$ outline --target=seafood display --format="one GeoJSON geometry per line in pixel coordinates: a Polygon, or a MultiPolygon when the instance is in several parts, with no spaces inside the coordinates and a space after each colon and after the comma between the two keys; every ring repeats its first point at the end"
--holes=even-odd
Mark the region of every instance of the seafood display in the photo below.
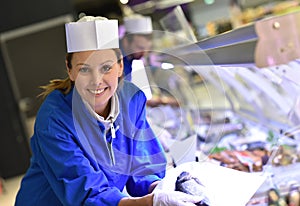
{"type": "Polygon", "coordinates": [[[216,153],[209,155],[209,158],[220,161],[220,165],[224,166],[228,168],[235,169],[240,171],[249,172],[255,172],[262,171],[262,167],[266,164],[269,158],[269,154],[268,151],[264,150],[257,149],[257,150],[250,151],[244,150],[246,151],[236,151],[226,150],[216,153]]]}
{"type": "MultiPolygon", "coordinates": [[[[300,99],[299,95],[300,85],[298,80],[300,65],[300,60],[295,60],[279,66],[261,69],[247,64],[226,66],[221,65],[212,67],[200,64],[174,67],[174,73],[164,70],[159,72],[169,72],[168,78],[160,82],[173,82],[167,85],[169,93],[175,95],[179,103],[179,108],[167,107],[153,109],[149,119],[159,127],[164,129],[156,132],[161,140],[166,152],[170,155],[170,160],[172,167],[179,167],[181,164],[174,164],[175,155],[170,152],[175,140],[183,145],[188,137],[192,137],[196,134],[196,150],[193,144],[190,148],[195,149],[195,162],[211,162],[224,167],[248,173],[263,174],[267,176],[267,180],[257,191],[248,205],[257,205],[261,206],[272,205],[284,205],[284,200],[289,205],[298,205],[299,187],[290,187],[292,181],[300,184],[300,156],[300,99]],[[192,74],[198,75],[202,79],[201,83],[193,82],[192,74]],[[173,78],[177,71],[182,78],[173,78]],[[157,120],[161,116],[165,118],[157,120]],[[165,115],[161,115],[163,110],[165,115]]],[[[176,190],[191,194],[201,194],[203,187],[189,174],[183,172],[178,177],[176,183],[176,190]]],[[[179,147],[178,151],[183,153],[181,159],[186,160],[188,152],[181,152],[179,147]]],[[[188,54],[192,48],[187,46],[186,50],[188,54]]],[[[222,40],[227,39],[222,36],[222,40]]]]}
{"type": "Polygon", "coordinates": [[[258,148],[242,150],[230,150],[225,148],[221,149],[219,148],[217,152],[212,152],[209,156],[210,159],[216,160],[220,162],[220,165],[233,169],[246,172],[260,172],[263,170],[263,166],[268,163],[274,166],[283,166],[300,162],[300,154],[295,151],[294,147],[286,145],[282,145],[274,152],[273,156],[271,151],[265,148],[258,148]]]}

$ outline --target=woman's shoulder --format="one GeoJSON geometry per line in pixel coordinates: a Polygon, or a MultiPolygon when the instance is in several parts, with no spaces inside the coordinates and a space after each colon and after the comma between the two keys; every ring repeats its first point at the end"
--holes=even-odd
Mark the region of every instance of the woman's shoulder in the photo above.
{"type": "Polygon", "coordinates": [[[65,133],[73,131],[73,127],[72,104],[72,93],[66,95],[58,90],[54,90],[46,97],[39,110],[36,116],[33,139],[39,138],[54,137],[58,134],[65,133]]]}
{"type": "Polygon", "coordinates": [[[145,106],[146,104],[146,97],[143,91],[138,88],[137,86],[130,82],[126,81],[122,82],[122,87],[119,88],[118,99],[119,97],[119,105],[122,115],[131,115],[127,118],[129,118],[133,120],[136,116],[135,117],[136,114],[141,112],[145,106]]]}
{"type": "Polygon", "coordinates": [[[72,91],[71,91],[67,94],[63,94],[62,92],[58,90],[54,90],[47,96],[42,105],[42,107],[44,106],[48,107],[52,107],[56,109],[60,109],[65,108],[72,105],[72,91]]]}
{"type": "Polygon", "coordinates": [[[131,99],[135,97],[140,97],[138,98],[146,99],[146,98],[143,91],[133,83],[126,80],[124,80],[120,83],[118,91],[119,96],[120,96],[127,99],[129,98],[131,99]]]}
{"type": "Polygon", "coordinates": [[[41,119],[40,120],[45,122],[50,119],[54,117],[64,116],[65,115],[71,111],[72,103],[72,92],[69,93],[65,95],[61,91],[57,90],[54,90],[47,96],[40,107],[38,112],[37,115],[37,119],[41,119]]]}

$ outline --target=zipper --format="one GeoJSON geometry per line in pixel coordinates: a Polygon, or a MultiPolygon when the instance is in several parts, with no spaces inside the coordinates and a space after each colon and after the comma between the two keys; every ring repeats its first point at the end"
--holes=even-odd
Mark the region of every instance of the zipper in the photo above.
{"type": "Polygon", "coordinates": [[[111,117],[110,122],[110,126],[112,139],[111,142],[107,142],[108,147],[111,159],[112,165],[113,165],[117,164],[115,162],[115,158],[112,145],[113,144],[113,140],[114,140],[116,136],[115,132],[116,132],[115,128],[113,124],[113,120],[111,117]]]}
{"type": "Polygon", "coordinates": [[[110,122],[110,126],[112,138],[113,140],[116,136],[115,132],[116,132],[113,122],[113,120],[111,117],[110,122]]]}

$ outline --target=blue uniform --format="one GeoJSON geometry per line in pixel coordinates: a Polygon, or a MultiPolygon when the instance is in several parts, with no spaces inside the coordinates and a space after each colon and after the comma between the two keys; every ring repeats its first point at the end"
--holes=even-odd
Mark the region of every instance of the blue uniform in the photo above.
{"type": "Polygon", "coordinates": [[[33,136],[31,140],[32,155],[30,167],[22,180],[16,200],[15,206],[55,206],[64,205],[81,206],[118,205],[120,199],[128,195],[121,192],[125,186],[129,194],[133,196],[142,196],[147,194],[151,183],[164,177],[165,173],[166,161],[162,147],[154,135],[146,119],[145,106],[146,98],[142,91],[132,84],[125,81],[119,85],[117,92],[119,102],[120,112],[113,124],[115,135],[88,112],[74,87],[69,94],[65,95],[56,90],[47,96],[37,115],[33,136]]]}
{"type": "Polygon", "coordinates": [[[124,67],[123,72],[124,70],[124,78],[129,81],[131,81],[132,77],[131,78],[132,69],[132,65],[133,59],[129,59],[128,56],[124,56],[123,59],[123,63],[124,67]]]}
{"type": "Polygon", "coordinates": [[[126,54],[122,45],[122,41],[119,42],[120,49],[122,53],[123,57],[123,73],[125,80],[130,81],[131,81],[132,65],[133,59],[129,58],[128,54],[126,54]]]}

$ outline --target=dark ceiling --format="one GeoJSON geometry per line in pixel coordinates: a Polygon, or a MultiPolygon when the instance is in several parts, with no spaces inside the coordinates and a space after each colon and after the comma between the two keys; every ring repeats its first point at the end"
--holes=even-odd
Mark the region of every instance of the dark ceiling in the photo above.
{"type": "MultiPolygon", "coordinates": [[[[122,19],[123,14],[121,9],[122,5],[119,1],[120,0],[73,0],[74,2],[74,7],[77,14],[78,15],[81,13],[85,13],[86,15],[99,16],[104,16],[108,18],[113,18],[118,19],[121,23],[123,18],[122,19]]],[[[153,20],[156,20],[162,18],[167,13],[172,10],[175,6],[172,7],[164,9],[156,9],[155,12],[153,11],[147,13],[139,12],[140,14],[145,15],[151,16],[153,20]]],[[[150,0],[129,0],[128,6],[132,7],[146,2],[150,0]]],[[[181,5],[181,6],[188,20],[190,19],[187,4],[186,4],[181,5]]],[[[157,0],[151,0],[154,1],[159,1],[157,0]]]]}
{"type": "Polygon", "coordinates": [[[122,16],[122,13],[120,5],[119,0],[82,0],[80,1],[78,0],[74,2],[74,6],[75,10],[77,13],[78,14],[83,12],[84,13],[87,15],[98,16],[104,16],[110,18],[115,18],[119,16],[122,16]]]}

